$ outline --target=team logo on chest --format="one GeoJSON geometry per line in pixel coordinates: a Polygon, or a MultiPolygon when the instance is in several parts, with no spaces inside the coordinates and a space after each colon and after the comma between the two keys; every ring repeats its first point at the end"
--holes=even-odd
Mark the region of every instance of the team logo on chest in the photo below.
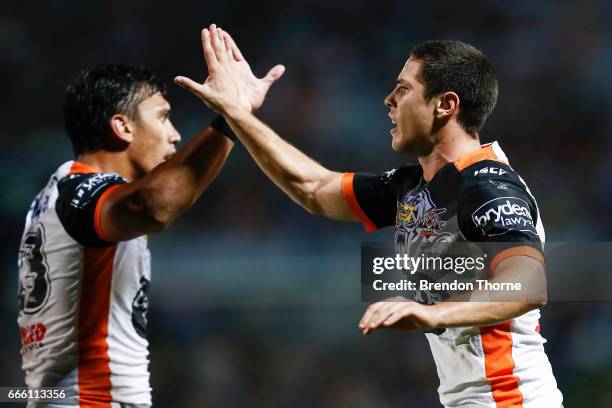
{"type": "Polygon", "coordinates": [[[445,213],[447,208],[436,208],[431,198],[429,191],[425,189],[422,189],[413,194],[413,192],[406,194],[398,204],[396,223],[397,227],[426,238],[440,234],[447,222],[440,219],[441,214],[445,213]]]}

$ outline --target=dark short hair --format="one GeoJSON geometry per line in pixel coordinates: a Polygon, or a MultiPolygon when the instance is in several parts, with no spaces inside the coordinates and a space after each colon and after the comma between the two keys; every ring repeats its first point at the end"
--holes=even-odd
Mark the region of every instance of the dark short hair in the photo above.
{"type": "Polygon", "coordinates": [[[103,64],[80,72],[67,87],[63,110],[65,128],[71,141],[75,154],[87,152],[93,152],[108,148],[111,144],[109,136],[110,129],[109,122],[111,117],[118,113],[126,114],[130,119],[138,120],[138,105],[144,100],[158,92],[166,95],[166,85],[150,70],[144,67],[119,64],[103,64]]]}
{"type": "Polygon", "coordinates": [[[419,74],[420,79],[424,82],[426,90],[425,97],[428,101],[434,96],[449,91],[456,92],[460,100],[458,121],[467,132],[475,136],[479,133],[487,117],[494,109],[498,94],[498,85],[496,75],[490,63],[484,54],[474,47],[459,41],[443,40],[441,41],[428,41],[415,46],[411,52],[411,56],[423,62],[419,74]]]}

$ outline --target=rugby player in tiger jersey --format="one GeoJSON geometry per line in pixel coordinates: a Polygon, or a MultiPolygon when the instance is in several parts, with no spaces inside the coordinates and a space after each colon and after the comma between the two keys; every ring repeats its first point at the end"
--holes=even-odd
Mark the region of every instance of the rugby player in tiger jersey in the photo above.
{"type": "MultiPolygon", "coordinates": [[[[401,252],[408,244],[425,240],[488,242],[505,243],[507,247],[495,254],[489,265],[491,280],[526,275],[544,281],[543,256],[541,250],[544,232],[536,203],[523,181],[514,171],[497,143],[480,145],[479,132],[497,100],[497,79],[486,57],[474,47],[455,41],[430,41],[415,47],[397,79],[395,87],[385,100],[394,127],[391,132],[393,149],[418,158],[419,165],[407,166],[378,175],[362,173],[341,173],[328,170],[286,142],[239,104],[241,85],[234,78],[234,66],[245,60],[229,35],[212,27],[212,37],[221,35],[226,42],[205,43],[205,56],[210,75],[203,85],[182,76],[174,79],[223,116],[264,172],[286,193],[309,212],[335,219],[361,221],[369,231],[386,226],[394,226],[396,247],[401,252]]],[[[545,341],[539,331],[539,309],[546,299],[522,299],[514,301],[417,303],[412,301],[375,303],[369,307],[359,324],[364,334],[383,328],[426,331],[440,379],[439,396],[444,407],[498,407],[559,408],[563,402],[543,346],[545,341]]]]}
{"type": "MultiPolygon", "coordinates": [[[[64,108],[64,122],[77,158],[60,166],[34,200],[27,215],[19,256],[19,323],[22,346],[22,364],[28,387],[53,387],[65,390],[76,397],[60,403],[83,407],[146,407],[151,405],[148,363],[148,343],[146,337],[150,260],[146,234],[158,232],[191,207],[216,176],[233,146],[231,131],[220,116],[177,152],[175,146],[181,138],[170,120],[170,105],[165,97],[165,85],[150,71],[144,68],[122,65],[102,65],[81,73],[68,88],[64,108]]],[[[248,111],[259,109],[271,84],[282,75],[284,68],[277,65],[261,80],[255,77],[245,64],[238,73],[247,91],[241,102],[248,111]]],[[[28,406],[65,406],[30,400],[28,406]]]]}

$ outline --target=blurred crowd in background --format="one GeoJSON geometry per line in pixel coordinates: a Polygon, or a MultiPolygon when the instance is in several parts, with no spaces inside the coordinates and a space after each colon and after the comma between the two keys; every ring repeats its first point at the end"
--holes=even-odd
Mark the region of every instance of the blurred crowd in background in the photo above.
{"type": "MultiPolygon", "coordinates": [[[[499,103],[481,133],[482,142],[499,141],[515,169],[524,177],[538,201],[549,241],[612,241],[612,115],[612,31],[612,3],[607,1],[528,2],[484,1],[461,2],[333,0],[250,2],[245,0],[218,2],[188,0],[135,2],[115,0],[92,2],[67,0],[33,2],[7,1],[0,6],[0,80],[3,100],[1,112],[0,212],[4,230],[0,256],[3,272],[0,317],[0,387],[21,385],[17,306],[17,249],[29,203],[58,165],[73,158],[60,113],[66,84],[79,70],[104,62],[139,63],[151,67],[168,81],[173,122],[186,141],[214,117],[199,100],[171,83],[176,74],[202,79],[206,76],[198,32],[213,21],[231,33],[259,76],[276,63],[287,65],[286,75],[274,86],[258,116],[295,145],[333,170],[382,172],[414,159],[396,154],[390,147],[389,123],[383,103],[414,44],[429,39],[455,38],[472,44],[486,53],[497,71],[500,84],[499,103]]],[[[378,333],[364,339],[356,325],[367,304],[360,302],[359,242],[392,240],[392,229],[369,235],[358,225],[338,223],[311,216],[294,204],[262,174],[243,148],[237,145],[217,180],[192,210],[163,233],[149,237],[153,263],[149,332],[154,405],[164,407],[286,406],[291,407],[436,407],[438,380],[426,340],[422,334],[378,333]]],[[[611,303],[550,303],[543,309],[542,334],[549,339],[546,348],[568,407],[608,407],[612,398],[611,303]]]]}

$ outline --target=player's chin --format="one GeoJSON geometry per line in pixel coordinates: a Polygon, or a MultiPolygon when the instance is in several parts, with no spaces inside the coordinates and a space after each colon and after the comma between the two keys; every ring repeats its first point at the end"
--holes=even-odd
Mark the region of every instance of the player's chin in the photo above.
{"type": "Polygon", "coordinates": [[[147,173],[153,170],[153,169],[169,160],[173,157],[175,153],[171,153],[173,154],[168,154],[161,156],[157,156],[157,158],[151,160],[144,163],[142,167],[144,168],[145,172],[146,173],[147,173]]]}
{"type": "Polygon", "coordinates": [[[167,154],[163,157],[162,162],[164,162],[170,160],[176,153],[177,152],[172,152],[168,154],[167,154]]]}
{"type": "Polygon", "coordinates": [[[391,144],[393,149],[398,152],[403,153],[405,152],[406,148],[406,141],[399,132],[397,128],[396,128],[392,134],[393,135],[392,144],[391,144]]]}
{"type": "Polygon", "coordinates": [[[392,148],[397,152],[408,155],[415,155],[419,156],[420,150],[421,152],[419,139],[412,136],[413,135],[407,136],[398,132],[394,136],[392,142],[392,148]]]}

